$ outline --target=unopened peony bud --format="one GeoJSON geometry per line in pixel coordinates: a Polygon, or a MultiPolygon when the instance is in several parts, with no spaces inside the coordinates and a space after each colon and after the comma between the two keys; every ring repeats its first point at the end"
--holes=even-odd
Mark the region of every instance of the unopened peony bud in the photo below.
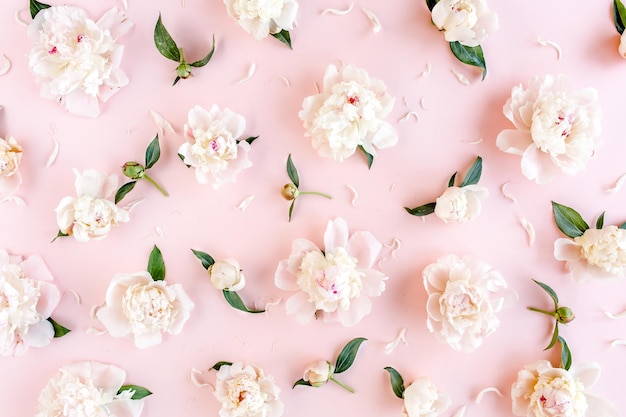
{"type": "Polygon", "coordinates": [[[281,195],[287,200],[293,200],[298,197],[299,192],[298,188],[292,183],[287,183],[289,184],[285,184],[281,191],[281,195]]]}
{"type": "Polygon", "coordinates": [[[191,65],[186,63],[181,63],[177,68],[176,70],[177,74],[180,78],[185,79],[189,78],[192,74],[191,73],[191,65]]]}
{"type": "Polygon", "coordinates": [[[140,164],[136,162],[126,162],[122,167],[123,174],[127,177],[135,180],[143,178],[145,174],[145,168],[140,164]]]}
{"type": "Polygon", "coordinates": [[[303,377],[304,381],[309,382],[311,386],[315,387],[319,387],[325,384],[332,377],[334,370],[334,366],[329,362],[325,360],[319,360],[309,365],[305,371],[303,377]]]}
{"type": "Polygon", "coordinates": [[[572,310],[568,307],[561,307],[556,310],[556,318],[559,323],[566,324],[574,320],[575,316],[575,315],[572,310]]]}

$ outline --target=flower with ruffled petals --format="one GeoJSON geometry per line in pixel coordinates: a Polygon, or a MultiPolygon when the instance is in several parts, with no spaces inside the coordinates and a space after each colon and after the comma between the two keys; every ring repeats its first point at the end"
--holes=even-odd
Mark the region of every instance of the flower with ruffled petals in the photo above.
{"type": "Polygon", "coordinates": [[[8,136],[5,138],[0,138],[0,201],[13,194],[18,189],[22,182],[22,178],[19,169],[22,153],[22,148],[12,136],[8,136]]]}
{"type": "Polygon", "coordinates": [[[222,260],[218,260],[207,269],[211,281],[214,287],[219,290],[238,291],[244,288],[245,284],[245,278],[242,272],[239,264],[237,260],[232,258],[227,258],[222,260]]]}
{"type": "Polygon", "coordinates": [[[489,195],[488,190],[484,187],[476,184],[459,187],[453,186],[447,188],[441,196],[436,199],[436,203],[434,211],[435,215],[447,223],[462,223],[473,219],[479,215],[482,207],[481,200],[485,198],[489,195]]]}
{"type": "Polygon", "coordinates": [[[435,417],[448,409],[451,404],[451,400],[449,396],[438,389],[432,381],[425,377],[420,377],[413,381],[410,385],[406,387],[403,393],[404,405],[402,411],[402,417],[435,417]]]}
{"type": "Polygon", "coordinates": [[[255,39],[260,40],[271,34],[276,34],[283,30],[290,31],[294,26],[298,9],[298,3],[293,0],[224,0],[227,10],[228,15],[237,21],[238,24],[247,32],[253,35],[255,39]]]}
{"type": "Polygon", "coordinates": [[[298,292],[289,298],[286,304],[287,314],[295,314],[300,323],[307,323],[320,312],[325,321],[337,321],[346,326],[353,326],[372,310],[369,297],[380,296],[385,289],[384,281],[388,278],[381,272],[371,268],[383,245],[369,231],[359,231],[349,237],[348,225],[344,219],[338,218],[329,222],[324,235],[325,248],[323,252],[314,243],[304,239],[298,239],[293,242],[291,256],[279,263],[275,276],[275,283],[278,288],[298,292]]]}
{"type": "Polygon", "coordinates": [[[573,90],[567,78],[562,75],[555,76],[547,75],[531,79],[526,90],[521,85],[515,86],[503,109],[505,116],[514,124],[515,129],[502,130],[495,141],[501,151],[522,156],[521,163],[522,174],[527,178],[541,184],[549,182],[562,172],[569,175],[573,175],[583,170],[590,159],[594,154],[600,142],[599,138],[601,113],[598,104],[598,93],[596,89],[573,90]]]}
{"type": "Polygon", "coordinates": [[[447,42],[458,42],[465,46],[474,47],[480,45],[486,37],[497,29],[498,25],[498,18],[497,14],[489,10],[486,0],[439,0],[432,9],[432,21],[444,34],[447,42]]]}

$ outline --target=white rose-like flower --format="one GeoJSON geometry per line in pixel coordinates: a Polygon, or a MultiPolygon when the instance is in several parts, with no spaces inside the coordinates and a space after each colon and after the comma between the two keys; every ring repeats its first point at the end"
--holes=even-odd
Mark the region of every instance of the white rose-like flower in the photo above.
{"type": "Polygon", "coordinates": [[[174,335],[179,334],[189,317],[194,305],[180,284],[169,285],[164,281],[155,281],[146,270],[132,274],[117,274],[112,280],[107,290],[106,297],[106,305],[97,311],[96,315],[110,334],[114,337],[124,337],[133,334],[136,347],[141,349],[160,344],[164,332],[174,335]]]}
{"type": "Polygon", "coordinates": [[[413,381],[410,385],[406,387],[403,394],[404,404],[402,412],[402,417],[435,417],[444,411],[448,409],[451,404],[451,400],[449,396],[439,390],[431,380],[425,377],[420,377],[413,381]]]}
{"type": "Polygon", "coordinates": [[[292,245],[292,252],[288,259],[282,260],[279,264],[275,274],[275,285],[284,290],[297,292],[286,301],[286,310],[288,314],[295,314],[300,323],[307,323],[320,312],[325,321],[337,321],[346,326],[353,326],[371,311],[371,302],[369,298],[381,295],[384,290],[387,277],[381,272],[371,268],[382,247],[381,243],[368,231],[359,231],[350,236],[347,223],[344,219],[338,218],[328,222],[324,237],[325,248],[323,252],[312,242],[305,239],[296,239],[292,245]]]}
{"type": "Polygon", "coordinates": [[[23,355],[31,347],[42,347],[48,345],[54,336],[54,330],[52,324],[47,320],[59,302],[60,296],[58,288],[51,282],[53,277],[40,256],[30,256],[25,259],[20,256],[11,255],[3,248],[0,252],[0,355],[5,356],[23,355]]]}
{"type": "Polygon", "coordinates": [[[319,387],[327,382],[332,377],[334,370],[334,365],[325,360],[319,360],[313,363],[306,367],[303,377],[303,380],[310,383],[314,387],[319,387]]]}
{"type": "Polygon", "coordinates": [[[546,360],[541,360],[526,366],[518,374],[518,378],[513,384],[511,390],[513,415],[524,417],[617,417],[618,413],[614,406],[604,399],[588,394],[586,390],[597,382],[601,368],[594,363],[575,365],[571,367],[569,371],[562,368],[555,368],[546,360]]]}
{"type": "Polygon", "coordinates": [[[129,397],[131,393],[128,389],[117,395],[126,378],[126,372],[119,367],[94,361],[90,361],[67,365],[59,369],[58,373],[50,380],[40,393],[37,417],[140,417],[143,407],[143,400],[133,400],[129,397]]]}
{"type": "Polygon", "coordinates": [[[517,293],[509,288],[501,274],[482,261],[469,256],[446,255],[426,267],[422,273],[425,288],[428,294],[427,309],[427,327],[440,342],[449,344],[453,349],[472,352],[482,344],[483,338],[494,332],[501,323],[496,315],[501,309],[512,305],[518,298],[517,293]]]}
{"type": "Polygon", "coordinates": [[[5,138],[0,138],[0,201],[13,194],[18,189],[22,182],[22,178],[20,173],[18,170],[22,155],[22,148],[12,136],[8,136],[5,138]]]}
{"type": "Polygon", "coordinates": [[[394,127],[383,119],[388,116],[394,106],[394,98],[390,96],[384,82],[370,77],[366,71],[351,65],[344,66],[339,69],[333,65],[329,65],[325,72],[322,91],[315,95],[306,97],[303,102],[303,109],[298,113],[306,130],[305,136],[311,137],[313,147],[321,156],[340,161],[350,157],[360,145],[370,154],[376,155],[375,148],[382,149],[393,146],[399,141],[394,127]]]}
{"type": "Polygon", "coordinates": [[[245,278],[242,272],[239,264],[237,260],[230,258],[216,261],[208,268],[208,272],[211,281],[214,287],[219,290],[238,291],[244,288],[245,284],[245,278]]]}
{"type": "Polygon", "coordinates": [[[598,93],[596,89],[590,88],[574,91],[566,77],[562,75],[555,76],[547,75],[531,79],[526,90],[521,85],[515,86],[503,109],[504,114],[514,125],[516,129],[507,129],[500,132],[495,142],[501,151],[521,156],[521,169],[524,176],[540,184],[549,182],[562,172],[569,175],[573,175],[584,169],[599,145],[601,111],[598,104],[598,93]]]}
{"type": "Polygon", "coordinates": [[[489,195],[488,190],[484,187],[476,184],[460,187],[452,186],[447,188],[441,196],[437,198],[434,212],[434,214],[445,222],[458,223],[465,222],[473,219],[479,215],[482,206],[481,201],[489,195]]]}
{"type": "Polygon", "coordinates": [[[248,157],[250,144],[240,138],[244,131],[246,124],[244,117],[227,108],[222,111],[217,105],[213,105],[209,111],[199,106],[193,107],[188,114],[188,121],[184,128],[184,135],[187,142],[180,146],[178,153],[183,156],[184,163],[194,168],[196,179],[200,184],[211,183],[214,189],[220,188],[222,184],[229,182],[235,182],[237,174],[252,165],[248,157]]]}
{"type": "Polygon", "coordinates": [[[234,19],[247,32],[253,35],[255,39],[260,40],[271,34],[275,34],[284,30],[289,31],[293,29],[298,9],[298,3],[293,0],[224,0],[227,10],[228,15],[234,19]]]}
{"type": "Polygon", "coordinates": [[[441,0],[432,8],[432,21],[444,34],[447,42],[457,42],[470,47],[474,47],[480,45],[487,36],[495,31],[498,27],[498,18],[497,14],[489,10],[486,0],[441,0]]]}
{"type": "Polygon", "coordinates": [[[117,39],[126,33],[132,26],[123,13],[114,8],[105,13],[97,22],[92,21],[83,9],[73,6],[52,6],[38,12],[28,29],[28,34],[34,44],[28,56],[30,69],[41,86],[41,97],[58,101],[71,113],[96,118],[100,113],[99,100],[105,102],[122,87],[128,84],[128,78],[120,68],[123,47],[117,43],[117,39]]]}
{"type": "Polygon", "coordinates": [[[129,222],[129,215],[128,211],[115,205],[113,201],[106,199],[116,190],[118,183],[118,177],[94,170],[86,170],[81,173],[74,170],[76,176],[75,185],[77,197],[64,197],[59,203],[55,210],[57,214],[57,222],[60,232],[69,235],[73,235],[76,240],[84,242],[94,239],[98,240],[106,237],[111,228],[123,222],[129,222]]]}
{"type": "Polygon", "coordinates": [[[557,260],[566,261],[566,267],[570,272],[574,281],[581,282],[596,279],[626,278],[626,230],[621,229],[614,225],[610,225],[600,229],[588,228],[583,234],[573,239],[561,238],[555,241],[554,248],[554,255],[557,260]]]}
{"type": "Polygon", "coordinates": [[[279,397],[280,390],[276,385],[272,376],[264,374],[263,370],[254,365],[248,365],[238,362],[231,365],[222,365],[218,370],[214,394],[223,406],[219,411],[219,417],[278,417],[282,415],[284,407],[279,397]]]}

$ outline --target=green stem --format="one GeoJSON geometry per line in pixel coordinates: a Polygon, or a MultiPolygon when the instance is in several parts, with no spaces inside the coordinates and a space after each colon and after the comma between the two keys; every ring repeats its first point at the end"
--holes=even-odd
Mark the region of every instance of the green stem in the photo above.
{"type": "Polygon", "coordinates": [[[552,312],[536,308],[532,307],[527,307],[528,310],[532,311],[537,312],[551,316],[558,319],[558,316],[556,312],[552,312]]]}
{"type": "Polygon", "coordinates": [[[163,188],[151,178],[148,174],[144,174],[143,178],[144,178],[147,180],[157,188],[164,196],[168,197],[169,195],[165,189],[163,188]]]}
{"type": "Polygon", "coordinates": [[[356,392],[350,387],[336,379],[335,378],[334,376],[331,376],[329,379],[334,382],[341,386],[341,387],[345,389],[351,393],[352,393],[356,392]]]}
{"type": "Polygon", "coordinates": [[[328,199],[332,199],[332,196],[320,192],[308,191],[299,191],[299,193],[297,194],[304,195],[308,194],[311,195],[316,195],[324,197],[328,199]]]}
{"type": "Polygon", "coordinates": [[[186,62],[183,50],[181,47],[177,48],[179,49],[180,59],[179,63],[182,64],[186,64],[186,62]]]}

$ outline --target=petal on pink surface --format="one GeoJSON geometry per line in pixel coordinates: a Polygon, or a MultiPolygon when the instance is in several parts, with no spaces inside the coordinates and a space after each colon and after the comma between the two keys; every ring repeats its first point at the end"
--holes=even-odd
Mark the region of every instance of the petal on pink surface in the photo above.
{"type": "Polygon", "coordinates": [[[92,118],[97,118],[100,114],[98,98],[95,96],[89,95],[80,90],[75,90],[75,91],[63,97],[62,103],[68,112],[75,115],[92,118]]]}
{"type": "Polygon", "coordinates": [[[300,290],[296,280],[296,276],[288,271],[287,264],[288,260],[281,260],[279,264],[275,273],[274,280],[276,287],[284,290],[291,291],[295,291],[300,290]]]}
{"type": "Polygon", "coordinates": [[[522,174],[527,178],[533,180],[539,184],[544,184],[549,182],[555,178],[560,172],[557,166],[552,161],[549,154],[542,152],[535,146],[529,146],[522,156],[521,165],[522,174]]]}
{"type": "Polygon", "coordinates": [[[371,312],[372,306],[371,302],[369,298],[364,296],[362,296],[351,300],[349,310],[344,310],[340,308],[337,311],[337,318],[341,324],[347,327],[351,327],[355,325],[361,321],[363,317],[367,315],[371,312]]]}
{"type": "Polygon", "coordinates": [[[114,365],[93,361],[87,362],[89,369],[89,377],[94,381],[94,386],[102,388],[104,392],[115,395],[119,389],[124,384],[126,377],[126,372],[122,369],[114,365]]]}
{"type": "Polygon", "coordinates": [[[382,245],[370,231],[357,231],[349,238],[346,249],[351,256],[357,258],[357,268],[371,268],[379,254],[382,247],[382,245]]]}
{"type": "Polygon", "coordinates": [[[617,409],[613,404],[606,400],[602,398],[589,394],[585,394],[588,408],[584,416],[595,417],[619,417],[619,413],[617,409]]]}
{"type": "Polygon", "coordinates": [[[338,69],[335,65],[330,65],[326,68],[323,80],[323,91],[328,92],[332,86],[336,84],[342,80],[341,76],[338,69]]]}
{"type": "Polygon", "coordinates": [[[120,417],[138,417],[141,415],[144,405],[144,400],[117,399],[107,404],[107,408],[111,416],[120,417]]]}
{"type": "Polygon", "coordinates": [[[275,23],[282,29],[291,30],[293,26],[296,16],[298,9],[298,3],[295,1],[285,1],[283,5],[281,13],[278,17],[274,19],[275,23]]]}
{"type": "Polygon", "coordinates": [[[390,123],[383,121],[380,126],[380,127],[372,136],[365,139],[363,145],[364,148],[371,154],[375,155],[375,150],[373,147],[380,149],[388,148],[396,145],[398,141],[398,137],[397,133],[395,129],[390,123]]]}
{"type": "Polygon", "coordinates": [[[132,332],[130,325],[127,318],[123,313],[121,308],[103,307],[97,311],[96,316],[113,337],[124,337],[128,335],[132,332]]]}
{"type": "Polygon", "coordinates": [[[22,262],[20,264],[22,271],[26,277],[33,279],[44,281],[52,281],[53,277],[43,260],[40,256],[34,255],[30,256],[22,262]]]}
{"type": "Polygon", "coordinates": [[[191,312],[194,308],[194,304],[189,297],[180,284],[174,284],[169,286],[176,294],[176,299],[174,303],[177,310],[176,316],[166,331],[170,334],[175,335],[179,334],[190,317],[191,312]]]}
{"type": "Polygon", "coordinates": [[[601,370],[599,365],[593,361],[589,363],[575,364],[570,370],[570,373],[581,381],[586,389],[591,387],[596,384],[599,379],[601,370]]]}
{"type": "Polygon", "coordinates": [[[116,40],[120,37],[124,35],[133,27],[133,23],[127,19],[124,13],[116,8],[112,8],[105,13],[97,22],[98,26],[103,29],[108,29],[110,33],[112,38],[116,40]]]}
{"type": "Polygon", "coordinates": [[[529,131],[524,131],[516,129],[505,129],[499,133],[496,139],[496,144],[499,149],[504,152],[516,155],[523,155],[524,151],[533,143],[529,131]]]}
{"type": "Polygon", "coordinates": [[[580,259],[581,255],[580,250],[581,250],[579,245],[571,239],[567,238],[560,238],[555,241],[554,246],[554,255],[557,260],[564,261],[575,261],[580,259]]]}
{"type": "Polygon", "coordinates": [[[117,175],[111,175],[92,169],[87,169],[81,173],[75,170],[76,177],[75,184],[76,192],[79,197],[84,196],[90,196],[96,198],[106,198],[117,188],[118,180],[117,175]]]}
{"type": "Polygon", "coordinates": [[[285,306],[286,313],[290,315],[295,314],[299,323],[303,324],[307,323],[313,319],[316,311],[315,305],[308,300],[308,295],[303,292],[298,292],[288,299],[285,306]]]}
{"type": "Polygon", "coordinates": [[[60,293],[58,289],[55,285],[48,282],[40,282],[39,284],[40,296],[37,302],[37,311],[41,317],[45,319],[49,318],[54,310],[57,306],[60,300],[60,293]]]}
{"type": "Polygon", "coordinates": [[[236,139],[243,135],[246,127],[246,121],[244,117],[227,108],[225,108],[222,113],[221,121],[225,124],[227,130],[230,131],[234,138],[236,139]]]}
{"type": "Polygon", "coordinates": [[[358,271],[364,273],[364,276],[362,280],[363,287],[362,290],[365,295],[370,296],[379,296],[385,289],[385,281],[388,277],[386,275],[379,271],[371,269],[363,269],[358,271]]]}
{"type": "Polygon", "coordinates": [[[321,252],[319,248],[312,242],[306,239],[295,239],[292,244],[292,250],[290,255],[287,261],[287,269],[291,274],[295,275],[298,273],[302,259],[306,253],[311,252],[321,252]]]}
{"type": "Polygon", "coordinates": [[[26,345],[34,347],[43,347],[48,345],[54,336],[54,331],[53,327],[51,323],[45,319],[44,319],[30,326],[29,325],[27,332],[20,334],[26,345]]]}
{"type": "Polygon", "coordinates": [[[347,243],[348,243],[349,231],[347,223],[343,218],[337,218],[334,220],[329,220],[326,230],[324,234],[324,241],[325,249],[328,253],[332,253],[335,248],[342,247],[346,247],[347,243]]]}

